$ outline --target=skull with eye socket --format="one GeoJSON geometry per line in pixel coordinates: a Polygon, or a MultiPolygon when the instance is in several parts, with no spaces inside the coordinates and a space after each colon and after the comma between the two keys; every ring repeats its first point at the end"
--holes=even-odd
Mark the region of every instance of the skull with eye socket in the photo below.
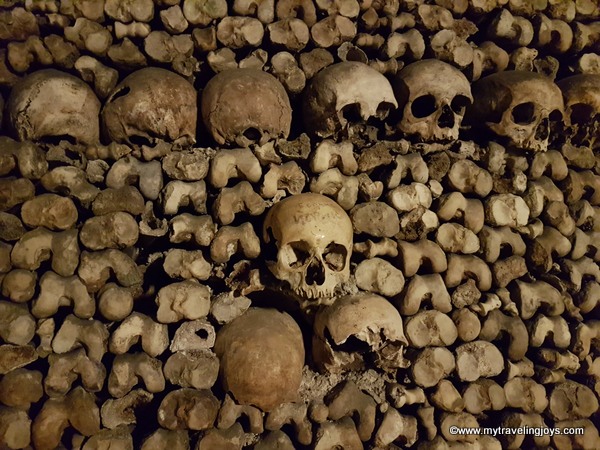
{"type": "Polygon", "coordinates": [[[257,69],[238,68],[223,71],[214,76],[206,85],[202,93],[201,108],[202,118],[206,127],[216,142],[220,145],[236,145],[242,147],[247,147],[253,144],[263,145],[271,140],[286,139],[290,132],[292,116],[292,111],[287,93],[283,85],[272,75],[257,69]]]}
{"type": "Polygon", "coordinates": [[[490,75],[475,82],[472,88],[475,101],[472,106],[467,110],[466,121],[477,129],[490,130],[499,136],[505,139],[507,145],[519,149],[538,152],[547,150],[552,127],[564,116],[564,107],[562,93],[556,84],[549,78],[541,74],[522,71],[506,71],[490,75]]]}
{"type": "Polygon", "coordinates": [[[298,298],[301,308],[307,309],[313,306],[333,303],[334,289],[350,278],[350,260],[353,242],[353,227],[350,219],[344,210],[334,201],[320,194],[304,193],[287,198],[275,204],[268,212],[263,227],[263,237],[266,243],[275,243],[277,248],[276,260],[268,263],[270,271],[280,280],[287,282],[298,298]]]}
{"type": "Polygon", "coordinates": [[[397,122],[394,126],[401,132],[422,142],[445,142],[458,139],[460,128],[466,107],[473,102],[469,81],[459,70],[448,64],[438,60],[431,59],[419,61],[411,64],[402,69],[393,80],[392,84],[399,106],[397,122]]]}
{"type": "Polygon", "coordinates": [[[304,124],[311,135],[323,138],[331,137],[341,139],[361,134],[366,135],[365,130],[369,127],[373,128],[379,125],[397,105],[392,88],[386,77],[368,65],[361,62],[351,61],[345,61],[327,67],[316,74],[304,93],[302,105],[304,124]]]}
{"type": "Polygon", "coordinates": [[[148,67],[129,74],[110,94],[102,111],[102,118],[106,140],[133,145],[155,145],[161,140],[185,146],[193,145],[196,141],[197,103],[197,93],[192,84],[179,75],[168,70],[156,67],[148,67]]]}
{"type": "Polygon", "coordinates": [[[564,133],[571,143],[577,146],[585,146],[593,149],[600,148],[600,74],[581,74],[566,78],[557,83],[563,94],[565,105],[564,133]]]}

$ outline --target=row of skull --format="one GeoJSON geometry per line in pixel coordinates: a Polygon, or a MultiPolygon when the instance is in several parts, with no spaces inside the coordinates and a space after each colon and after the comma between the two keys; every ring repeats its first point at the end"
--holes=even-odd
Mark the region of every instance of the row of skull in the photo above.
{"type": "MultiPolygon", "coordinates": [[[[351,127],[377,119],[391,121],[393,130],[422,142],[440,142],[457,140],[464,117],[466,124],[490,130],[513,147],[534,151],[545,151],[548,145],[551,121],[558,121],[579,128],[577,145],[591,145],[585,130],[596,129],[600,120],[600,75],[586,74],[569,77],[556,84],[542,74],[520,71],[505,71],[485,77],[471,85],[462,72],[447,63],[431,59],[409,64],[391,80],[364,63],[344,62],[329,66],[314,76],[302,96],[302,111],[306,128],[313,136],[339,138],[347,135],[351,127]]],[[[102,110],[100,102],[88,85],[72,75],[52,69],[37,71],[24,78],[13,88],[7,103],[8,128],[20,140],[42,140],[49,137],[67,137],[83,144],[94,144],[100,140],[100,116],[105,140],[133,145],[141,143],[151,144],[159,139],[187,146],[196,143],[197,115],[197,91],[187,80],[168,70],[153,67],[139,70],[126,77],[110,94],[102,110]]],[[[263,71],[251,69],[232,69],[218,73],[204,87],[201,97],[201,114],[204,124],[218,145],[247,146],[289,136],[292,119],[290,100],[282,84],[273,76],[263,71]]]]}

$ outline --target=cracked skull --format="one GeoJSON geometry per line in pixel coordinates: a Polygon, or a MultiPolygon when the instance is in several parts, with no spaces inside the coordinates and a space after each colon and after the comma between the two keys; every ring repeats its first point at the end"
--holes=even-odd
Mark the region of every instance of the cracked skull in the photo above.
{"type": "Polygon", "coordinates": [[[600,74],[581,74],[566,78],[557,83],[563,94],[565,105],[565,130],[572,143],[577,146],[585,146],[593,148],[597,148],[600,142],[600,74]]]}
{"type": "Polygon", "coordinates": [[[408,367],[409,363],[403,356],[403,348],[408,344],[403,329],[403,322],[397,309],[387,300],[379,295],[368,293],[361,293],[338,298],[334,304],[318,311],[314,320],[313,349],[313,357],[320,370],[334,373],[343,371],[364,369],[369,363],[373,363],[383,370],[393,370],[408,367]]]}
{"type": "Polygon", "coordinates": [[[349,263],[351,255],[353,238],[353,228],[350,219],[344,210],[333,200],[320,194],[306,193],[287,198],[275,204],[269,211],[265,220],[263,229],[265,242],[275,242],[277,247],[277,261],[269,263],[269,269],[279,280],[286,281],[297,295],[303,299],[301,305],[305,307],[316,304],[327,304],[333,301],[332,296],[336,287],[349,279],[350,271],[349,263]]]}
{"type": "Polygon", "coordinates": [[[393,84],[394,92],[399,102],[401,117],[396,126],[402,133],[415,137],[424,142],[441,142],[458,139],[460,128],[466,108],[473,100],[469,81],[459,70],[448,64],[434,59],[415,62],[402,69],[395,78],[393,84]]]}
{"type": "Polygon", "coordinates": [[[536,73],[520,71],[505,71],[488,76],[474,83],[472,88],[475,101],[471,108],[467,112],[467,121],[476,128],[483,125],[499,136],[506,138],[508,144],[520,149],[534,151],[547,151],[552,123],[561,120],[564,110],[562,94],[559,88],[550,78],[536,73]]]}
{"type": "Polygon", "coordinates": [[[320,71],[312,80],[303,97],[303,116],[305,125],[311,133],[320,137],[336,137],[341,133],[352,134],[352,126],[368,122],[371,118],[382,120],[386,118],[391,110],[398,106],[391,86],[388,80],[380,73],[366,64],[360,62],[348,61],[332,65],[320,71]]]}
{"type": "Polygon", "coordinates": [[[208,82],[202,94],[201,106],[202,118],[206,127],[218,144],[238,145],[244,147],[254,144],[262,145],[272,139],[285,138],[289,135],[291,125],[292,111],[287,93],[284,87],[274,76],[257,69],[231,69],[219,73],[208,82]]]}
{"type": "Polygon", "coordinates": [[[151,67],[138,70],[127,77],[110,93],[102,112],[102,117],[107,141],[134,144],[156,144],[157,139],[184,145],[195,144],[197,115],[197,93],[193,86],[181,76],[162,68],[151,67]]]}
{"type": "Polygon", "coordinates": [[[7,103],[7,113],[8,125],[19,140],[29,140],[38,141],[64,139],[83,144],[93,144],[99,141],[99,124],[100,102],[91,88],[82,80],[67,73],[52,69],[45,69],[33,73],[22,79],[12,90],[7,103]]]}

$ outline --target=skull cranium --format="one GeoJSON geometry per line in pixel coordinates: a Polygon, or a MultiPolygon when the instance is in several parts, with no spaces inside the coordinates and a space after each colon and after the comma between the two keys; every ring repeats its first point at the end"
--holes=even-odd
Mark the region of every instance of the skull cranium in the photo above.
{"type": "Polygon", "coordinates": [[[436,142],[454,140],[458,139],[460,128],[466,108],[473,101],[469,81],[459,70],[448,64],[438,60],[431,59],[416,62],[407,66],[398,73],[393,82],[394,92],[398,101],[402,115],[396,126],[401,132],[425,142],[436,142]]]}
{"type": "Polygon", "coordinates": [[[218,144],[236,144],[242,147],[246,147],[254,143],[262,145],[272,139],[285,138],[289,135],[291,124],[292,112],[288,96],[283,85],[273,76],[258,69],[233,69],[220,72],[208,82],[202,94],[201,107],[204,124],[218,144]]]}
{"type": "Polygon", "coordinates": [[[108,98],[102,112],[104,131],[108,140],[123,143],[136,144],[140,143],[153,144],[158,139],[183,145],[195,144],[197,115],[197,92],[189,82],[182,77],[165,69],[154,67],[149,67],[134,72],[117,85],[108,98]]]}
{"type": "Polygon", "coordinates": [[[67,73],[51,69],[45,69],[30,74],[13,87],[7,103],[8,124],[18,139],[35,141],[53,138],[67,138],[82,144],[96,144],[99,139],[99,124],[100,102],[91,88],[80,79],[67,73]]]}
{"type": "Polygon", "coordinates": [[[286,281],[294,292],[301,298],[301,304],[303,308],[316,304],[327,304],[332,302],[332,296],[336,287],[349,279],[353,234],[352,224],[346,212],[334,201],[320,194],[304,193],[287,198],[275,204],[267,214],[263,227],[264,239],[267,243],[275,241],[277,248],[277,260],[269,265],[269,269],[279,280],[286,281]]]}
{"type": "Polygon", "coordinates": [[[273,309],[261,308],[250,308],[243,314],[227,324],[218,332],[215,343],[215,352],[220,359],[221,379],[224,389],[232,393],[238,402],[257,406],[265,411],[269,411],[284,402],[292,402],[296,400],[302,377],[305,355],[302,333],[298,325],[291,316],[273,309]]]}
{"type": "Polygon", "coordinates": [[[549,78],[541,74],[523,71],[506,71],[490,75],[474,83],[472,87],[475,101],[471,108],[467,112],[467,119],[475,128],[483,124],[497,135],[506,138],[508,144],[516,148],[533,151],[547,151],[552,123],[562,118],[564,110],[562,95],[557,85],[549,78]]]}
{"type": "Polygon", "coordinates": [[[397,309],[386,298],[370,293],[362,293],[338,298],[334,304],[318,311],[315,317],[313,340],[313,357],[320,370],[331,372],[339,372],[347,370],[359,370],[364,368],[366,364],[373,363],[383,370],[393,370],[407,367],[408,363],[403,356],[403,349],[408,343],[403,331],[403,322],[397,309]]]}
{"type": "Polygon", "coordinates": [[[348,61],[329,66],[314,76],[303,97],[303,116],[305,125],[311,133],[320,137],[334,137],[343,131],[347,132],[350,125],[367,121],[373,117],[381,120],[385,119],[391,110],[397,107],[397,102],[395,98],[389,81],[380,73],[366,64],[360,62],[348,61]]]}
{"type": "Polygon", "coordinates": [[[593,148],[597,147],[600,143],[600,74],[581,74],[566,78],[557,83],[563,94],[565,105],[565,127],[569,138],[574,145],[583,146],[587,146],[593,148]]]}

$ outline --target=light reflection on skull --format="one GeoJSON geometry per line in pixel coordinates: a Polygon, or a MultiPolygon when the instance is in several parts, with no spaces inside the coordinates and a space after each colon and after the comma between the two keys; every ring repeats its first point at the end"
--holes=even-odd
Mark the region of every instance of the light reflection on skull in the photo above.
{"type": "Polygon", "coordinates": [[[306,307],[317,304],[329,304],[333,301],[332,296],[336,287],[349,279],[350,271],[349,263],[351,255],[353,238],[353,228],[350,219],[344,210],[334,201],[322,195],[310,193],[306,193],[287,198],[274,205],[268,213],[263,226],[263,239],[268,243],[275,241],[277,248],[277,261],[269,263],[269,269],[279,280],[286,281],[297,295],[303,299],[301,306],[306,307]]]}

